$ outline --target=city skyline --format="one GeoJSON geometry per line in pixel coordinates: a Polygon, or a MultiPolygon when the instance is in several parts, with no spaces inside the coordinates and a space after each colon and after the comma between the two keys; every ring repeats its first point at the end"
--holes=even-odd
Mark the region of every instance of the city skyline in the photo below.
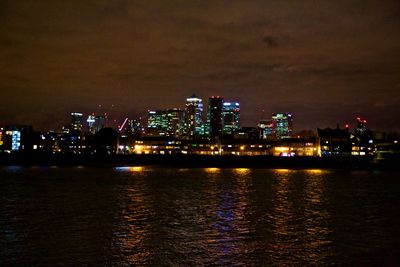
{"type": "Polygon", "coordinates": [[[258,1],[247,2],[193,1],[155,1],[151,3],[136,1],[60,1],[5,1],[1,2],[0,51],[0,90],[4,99],[0,109],[0,125],[13,124],[33,124],[38,130],[57,129],[68,121],[68,114],[74,111],[90,114],[99,110],[107,112],[120,121],[127,116],[137,118],[152,109],[182,108],[185,99],[194,92],[204,100],[213,95],[220,95],[240,102],[242,126],[255,126],[266,115],[279,112],[290,112],[296,115],[296,129],[315,129],[319,127],[333,127],[338,123],[352,123],[357,116],[368,118],[368,124],[373,130],[399,131],[400,119],[397,113],[400,87],[400,3],[396,1],[303,2],[297,1],[272,2],[258,1]]]}

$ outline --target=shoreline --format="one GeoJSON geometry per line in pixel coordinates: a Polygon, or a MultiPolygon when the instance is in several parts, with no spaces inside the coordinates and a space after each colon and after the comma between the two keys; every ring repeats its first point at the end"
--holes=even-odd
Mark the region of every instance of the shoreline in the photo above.
{"type": "Polygon", "coordinates": [[[400,162],[398,158],[379,161],[366,158],[353,158],[349,157],[333,158],[305,157],[286,157],[264,156],[227,156],[193,155],[90,155],[68,155],[36,154],[0,154],[0,166],[50,166],[69,167],[76,166],[95,167],[118,166],[153,166],[195,168],[213,167],[222,168],[268,168],[309,169],[337,169],[360,170],[400,170],[400,162]]]}

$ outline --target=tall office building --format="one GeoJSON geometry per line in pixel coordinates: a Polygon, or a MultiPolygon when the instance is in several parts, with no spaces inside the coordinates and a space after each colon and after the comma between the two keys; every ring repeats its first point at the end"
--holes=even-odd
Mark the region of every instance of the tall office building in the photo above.
{"type": "Polygon", "coordinates": [[[175,109],[171,109],[167,110],[168,126],[167,131],[169,136],[180,137],[184,132],[184,114],[185,116],[184,110],[173,108],[175,109]]]}
{"type": "Polygon", "coordinates": [[[203,115],[203,106],[202,99],[198,98],[194,93],[192,96],[186,99],[185,120],[185,131],[186,135],[190,138],[196,137],[204,135],[204,125],[202,117],[203,115]]]}
{"type": "Polygon", "coordinates": [[[140,118],[138,120],[132,119],[128,120],[127,122],[126,133],[130,136],[136,137],[140,137],[141,136],[143,131],[144,131],[140,118]]]}
{"type": "Polygon", "coordinates": [[[153,110],[149,110],[148,115],[148,120],[146,134],[148,135],[165,136],[167,132],[168,124],[168,120],[167,116],[166,111],[162,110],[155,111],[153,110]]]}
{"type": "Polygon", "coordinates": [[[3,128],[1,135],[2,136],[1,143],[2,150],[8,152],[24,150],[33,150],[33,131],[32,126],[24,125],[8,125],[3,128]]]}
{"type": "Polygon", "coordinates": [[[223,103],[222,112],[222,133],[225,135],[233,135],[233,133],[240,129],[240,104],[237,102],[225,102],[223,103]]]}
{"type": "Polygon", "coordinates": [[[367,122],[366,120],[359,117],[356,118],[357,126],[355,130],[355,135],[358,137],[363,137],[368,131],[367,126],[367,122]]]}
{"type": "Polygon", "coordinates": [[[97,115],[91,114],[93,115],[89,115],[87,120],[89,132],[93,134],[94,134],[102,129],[106,127],[106,122],[107,118],[106,115],[97,115]]]}
{"type": "Polygon", "coordinates": [[[272,115],[272,119],[274,126],[274,132],[276,136],[278,139],[289,138],[292,136],[293,130],[293,117],[291,113],[276,113],[272,115]]]}
{"type": "Polygon", "coordinates": [[[207,118],[207,122],[209,130],[209,134],[211,138],[213,138],[221,136],[222,132],[222,115],[224,99],[222,97],[218,96],[213,96],[209,98],[209,104],[207,118]]]}
{"type": "Polygon", "coordinates": [[[73,132],[81,132],[83,127],[83,114],[81,113],[76,112],[72,112],[70,115],[70,131],[73,132]]]}
{"type": "Polygon", "coordinates": [[[179,109],[173,109],[153,111],[149,111],[149,115],[148,122],[147,131],[146,131],[148,135],[159,136],[170,136],[179,137],[182,132],[184,113],[184,111],[179,109]]]}

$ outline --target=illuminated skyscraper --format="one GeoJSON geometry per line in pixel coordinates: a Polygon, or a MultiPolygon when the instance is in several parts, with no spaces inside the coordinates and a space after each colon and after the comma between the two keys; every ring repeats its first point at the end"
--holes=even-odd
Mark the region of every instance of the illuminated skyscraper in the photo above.
{"type": "Polygon", "coordinates": [[[184,111],[180,109],[174,108],[175,109],[171,109],[167,110],[168,126],[167,131],[169,136],[179,137],[183,134],[184,122],[184,115],[185,115],[184,111]]]}
{"type": "Polygon", "coordinates": [[[94,134],[102,129],[106,127],[106,122],[107,118],[106,115],[97,115],[91,114],[93,115],[89,115],[87,120],[89,132],[93,134],[94,134]]]}
{"type": "Polygon", "coordinates": [[[358,137],[363,137],[368,131],[367,126],[367,122],[366,120],[359,117],[356,118],[357,126],[355,130],[355,135],[358,137]]]}
{"type": "Polygon", "coordinates": [[[33,131],[32,126],[22,125],[9,125],[4,128],[2,134],[2,149],[7,152],[17,151],[24,150],[32,150],[33,146],[32,141],[32,135],[33,131]]]}
{"type": "Polygon", "coordinates": [[[276,113],[272,115],[272,119],[274,126],[274,132],[276,136],[278,139],[289,138],[292,136],[293,130],[293,117],[291,113],[276,113]]]}
{"type": "Polygon", "coordinates": [[[157,111],[151,110],[149,110],[148,115],[148,121],[146,134],[149,135],[161,136],[165,136],[167,134],[168,124],[168,120],[167,116],[166,111],[162,110],[157,111]]]}
{"type": "Polygon", "coordinates": [[[213,138],[221,136],[222,132],[222,115],[224,99],[222,97],[218,96],[213,96],[209,98],[209,104],[207,118],[207,125],[208,123],[210,137],[213,138]]]}
{"type": "Polygon", "coordinates": [[[70,120],[71,118],[70,125],[70,131],[75,132],[81,132],[83,127],[83,115],[82,113],[74,112],[70,114],[70,120]]]}
{"type": "Polygon", "coordinates": [[[139,137],[141,136],[143,131],[144,131],[143,126],[142,128],[141,118],[140,118],[137,120],[132,119],[127,121],[126,133],[131,136],[135,137],[139,137]]]}
{"type": "Polygon", "coordinates": [[[194,93],[192,96],[186,99],[185,120],[185,130],[186,134],[189,138],[198,137],[204,135],[204,126],[202,117],[203,115],[203,106],[202,99],[198,98],[194,93]]]}
{"type": "Polygon", "coordinates": [[[149,115],[148,122],[147,131],[146,131],[148,135],[161,136],[172,136],[177,137],[181,135],[184,115],[184,111],[179,109],[169,109],[167,110],[149,111],[149,115]]]}
{"type": "Polygon", "coordinates": [[[222,112],[222,133],[225,135],[233,135],[234,132],[240,129],[240,104],[237,102],[225,102],[223,103],[222,112]]]}

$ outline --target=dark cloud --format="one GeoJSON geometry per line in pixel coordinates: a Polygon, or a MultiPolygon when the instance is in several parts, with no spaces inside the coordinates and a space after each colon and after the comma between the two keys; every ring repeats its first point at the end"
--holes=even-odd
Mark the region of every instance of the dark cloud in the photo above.
{"type": "Polygon", "coordinates": [[[264,36],[262,40],[265,45],[269,47],[274,47],[278,45],[278,44],[275,38],[271,36],[264,36]]]}

